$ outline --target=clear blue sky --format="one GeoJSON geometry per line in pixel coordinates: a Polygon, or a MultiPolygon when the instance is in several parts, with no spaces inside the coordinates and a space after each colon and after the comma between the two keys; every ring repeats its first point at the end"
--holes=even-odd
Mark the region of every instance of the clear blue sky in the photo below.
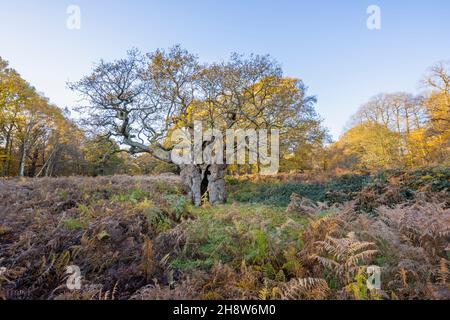
{"type": "Polygon", "coordinates": [[[416,92],[420,90],[418,83],[426,68],[437,61],[450,59],[450,1],[356,0],[276,1],[258,0],[152,0],[70,0],[0,0],[0,56],[7,60],[33,85],[61,107],[72,106],[76,98],[66,88],[65,81],[78,79],[89,72],[93,63],[102,58],[109,60],[121,57],[133,46],[147,52],[179,44],[196,54],[204,61],[224,60],[233,52],[270,54],[282,64],[286,75],[303,79],[310,89],[310,93],[318,96],[317,109],[335,138],[341,133],[347,121],[360,105],[379,92],[411,91],[416,92]],[[366,9],[371,3],[381,7],[382,27],[380,31],[369,31],[366,26],[366,9]],[[66,9],[71,3],[81,7],[81,30],[74,31],[66,28],[66,9]]]}

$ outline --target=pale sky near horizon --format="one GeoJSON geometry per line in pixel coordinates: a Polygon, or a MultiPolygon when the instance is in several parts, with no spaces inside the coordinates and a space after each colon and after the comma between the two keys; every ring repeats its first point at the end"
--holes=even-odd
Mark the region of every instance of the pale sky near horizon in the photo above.
{"type": "Polygon", "coordinates": [[[309,88],[309,93],[318,97],[317,109],[334,138],[338,137],[352,114],[371,97],[381,92],[405,91],[415,93],[421,92],[419,81],[427,68],[436,62],[450,59],[450,1],[384,0],[318,0],[314,1],[292,0],[249,0],[245,1],[229,0],[153,0],[149,1],[101,0],[0,0],[0,56],[8,61],[23,77],[60,107],[72,107],[77,99],[66,87],[66,81],[75,81],[87,74],[99,59],[111,60],[123,57],[128,49],[136,47],[145,52],[180,44],[206,62],[226,60],[232,52],[269,54],[282,64],[286,76],[302,78],[309,88]],[[70,30],[66,28],[67,7],[72,4],[81,7],[81,30],[70,30]],[[366,12],[368,5],[378,5],[381,10],[381,30],[369,30],[365,24],[368,16],[366,12]]]}

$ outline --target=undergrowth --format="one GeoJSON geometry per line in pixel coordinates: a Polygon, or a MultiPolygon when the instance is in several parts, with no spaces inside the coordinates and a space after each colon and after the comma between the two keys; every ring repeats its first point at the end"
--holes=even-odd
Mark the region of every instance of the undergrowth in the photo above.
{"type": "Polygon", "coordinates": [[[301,182],[298,176],[295,181],[290,181],[285,178],[278,180],[276,178],[257,180],[248,177],[240,178],[229,177],[228,182],[230,191],[229,202],[236,201],[246,203],[258,203],[283,207],[287,207],[290,202],[290,196],[294,193],[317,202],[322,202],[343,204],[348,201],[357,200],[362,201],[356,209],[365,212],[372,212],[374,208],[367,205],[361,197],[363,193],[376,199],[381,197],[388,187],[396,187],[397,199],[387,199],[387,204],[393,205],[407,201],[414,200],[417,192],[425,191],[434,193],[450,189],[450,168],[438,167],[407,172],[398,170],[389,170],[381,171],[373,175],[367,174],[349,174],[340,176],[324,181],[309,181],[301,182]]]}
{"type": "Polygon", "coordinates": [[[450,299],[449,274],[450,242],[449,169],[435,168],[412,172],[386,171],[373,175],[346,175],[327,181],[289,181],[285,175],[281,181],[228,178],[229,200],[225,205],[193,207],[186,198],[176,177],[132,177],[70,178],[0,181],[0,291],[0,299],[261,299],[450,299]],[[81,290],[69,290],[66,285],[70,266],[79,266],[83,276],[81,290]],[[367,285],[368,267],[374,265],[381,269],[381,289],[370,289],[367,285]]]}

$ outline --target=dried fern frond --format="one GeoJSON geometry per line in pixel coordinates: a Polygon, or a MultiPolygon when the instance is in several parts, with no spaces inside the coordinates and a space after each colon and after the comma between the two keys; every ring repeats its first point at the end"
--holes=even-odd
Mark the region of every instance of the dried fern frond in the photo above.
{"type": "Polygon", "coordinates": [[[299,279],[293,279],[281,287],[279,292],[281,299],[286,300],[322,300],[328,297],[330,291],[329,287],[327,283],[324,279],[314,278],[301,278],[299,279]]]}
{"type": "Polygon", "coordinates": [[[446,285],[450,274],[449,267],[448,269],[449,262],[447,259],[443,258],[442,257],[439,264],[439,268],[437,274],[437,279],[441,285],[446,285]]]}
{"type": "Polygon", "coordinates": [[[147,237],[149,236],[145,236],[143,245],[142,246],[142,260],[140,266],[141,271],[144,273],[147,280],[148,281],[150,280],[156,270],[156,264],[154,258],[154,254],[152,241],[147,237]]]}
{"type": "Polygon", "coordinates": [[[450,209],[446,209],[444,204],[428,203],[416,203],[415,205],[407,207],[403,206],[398,206],[393,209],[386,207],[380,207],[378,210],[380,219],[390,227],[398,231],[402,236],[404,241],[410,242],[413,246],[420,246],[436,256],[445,251],[448,245],[450,236],[450,209]]]}
{"type": "Polygon", "coordinates": [[[270,292],[268,288],[266,287],[265,287],[258,292],[258,296],[259,300],[263,300],[263,301],[271,299],[270,298],[270,292]]]}
{"type": "Polygon", "coordinates": [[[349,234],[347,237],[339,239],[329,236],[323,241],[316,242],[317,248],[317,254],[310,255],[324,267],[334,272],[337,277],[345,276],[345,282],[348,283],[352,277],[354,273],[358,270],[361,263],[367,262],[375,256],[378,252],[374,243],[358,241],[354,234],[349,234]]]}
{"type": "Polygon", "coordinates": [[[187,279],[187,280],[177,283],[172,289],[170,286],[162,286],[157,283],[143,287],[136,292],[134,294],[130,299],[133,300],[188,300],[197,298],[199,293],[196,289],[191,280],[187,279]]]}
{"type": "Polygon", "coordinates": [[[320,243],[321,243],[327,239],[327,237],[333,234],[343,222],[340,217],[332,215],[334,216],[328,216],[311,222],[307,229],[306,229],[302,235],[302,241],[304,245],[301,255],[305,263],[313,256],[317,254],[321,249],[320,243]]]}
{"type": "Polygon", "coordinates": [[[365,251],[352,255],[350,255],[347,259],[345,263],[345,267],[349,269],[355,266],[357,266],[360,261],[366,261],[374,257],[378,252],[378,250],[365,250],[365,251]]]}
{"type": "Polygon", "coordinates": [[[290,199],[290,203],[287,209],[287,212],[290,213],[294,212],[302,215],[306,215],[308,217],[313,218],[320,209],[324,207],[322,203],[320,207],[317,205],[311,200],[303,197],[295,193],[293,193],[290,199]]]}
{"type": "Polygon", "coordinates": [[[322,265],[326,268],[333,270],[337,270],[341,265],[337,262],[332,259],[316,255],[312,255],[311,258],[316,260],[322,265]]]}

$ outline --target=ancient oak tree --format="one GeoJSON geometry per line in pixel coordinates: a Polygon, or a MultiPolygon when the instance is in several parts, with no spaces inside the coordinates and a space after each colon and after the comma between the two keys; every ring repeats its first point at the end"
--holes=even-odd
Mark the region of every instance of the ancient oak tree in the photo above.
{"type": "MultiPolygon", "coordinates": [[[[80,95],[80,105],[78,106],[84,126],[91,129],[96,135],[103,135],[117,141],[129,153],[148,153],[162,161],[173,162],[173,150],[175,143],[170,136],[175,130],[182,129],[190,135],[194,135],[195,123],[201,123],[205,128],[223,132],[235,129],[250,129],[279,130],[283,148],[289,149],[289,144],[295,143],[296,132],[305,137],[312,132],[317,131],[320,125],[313,108],[314,98],[306,96],[303,81],[283,77],[282,70],[274,60],[267,56],[252,55],[247,58],[234,53],[228,62],[201,64],[197,57],[176,46],[167,51],[160,50],[144,55],[136,50],[129,51],[126,58],[112,62],[101,61],[96,65],[91,74],[74,83],[70,83],[69,87],[80,95]]],[[[179,165],[182,179],[188,193],[197,206],[205,199],[212,203],[219,203],[226,200],[225,184],[224,179],[227,167],[227,160],[220,163],[187,163],[179,165]]],[[[196,152],[202,152],[213,144],[214,138],[201,145],[199,151],[194,144],[190,145],[194,158],[196,152]]]]}

